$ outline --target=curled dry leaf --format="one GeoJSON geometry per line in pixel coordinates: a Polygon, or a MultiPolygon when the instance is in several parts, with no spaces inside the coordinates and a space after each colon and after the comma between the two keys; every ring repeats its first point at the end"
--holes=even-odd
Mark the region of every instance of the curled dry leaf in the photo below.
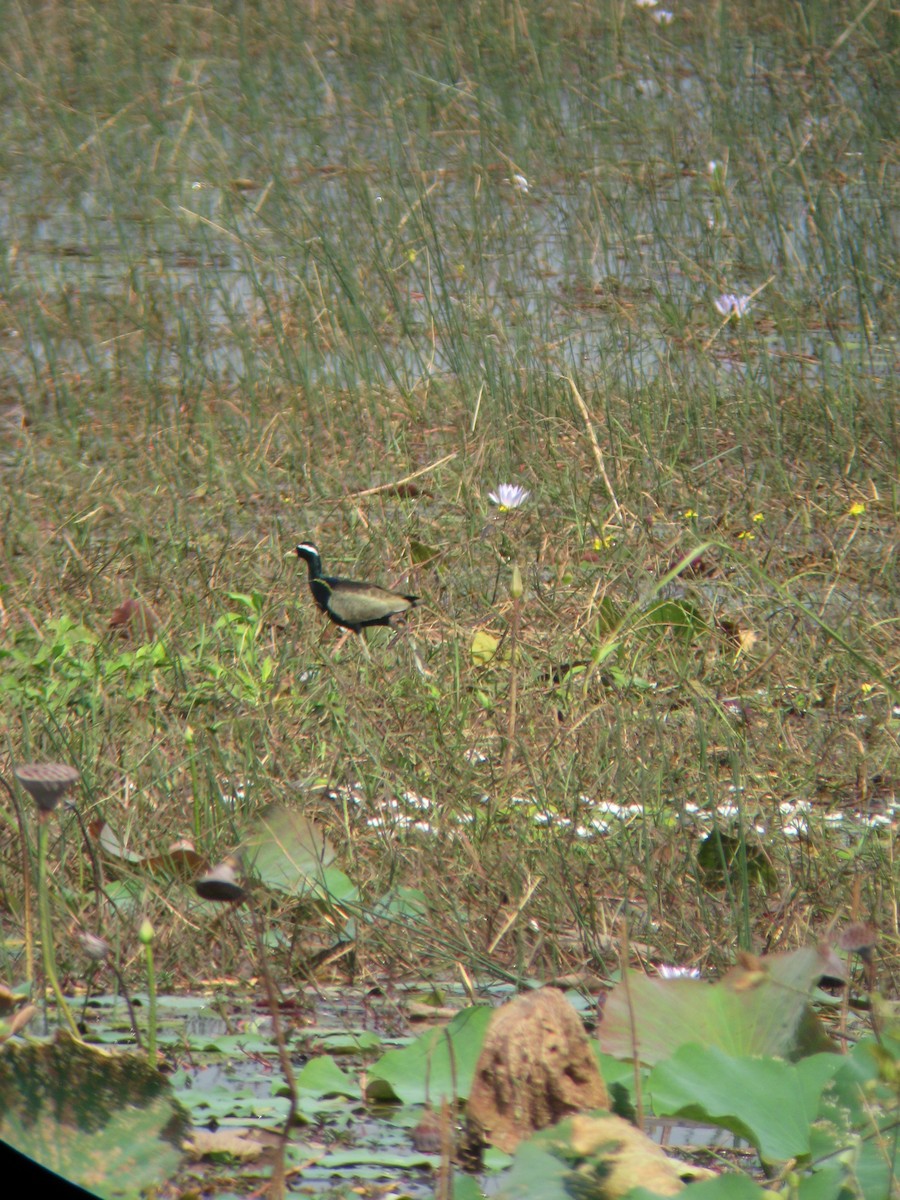
{"type": "Polygon", "coordinates": [[[162,853],[150,856],[146,861],[148,868],[155,873],[174,876],[186,880],[192,879],[203,864],[203,859],[189,840],[183,838],[173,843],[162,853]]]}
{"type": "Polygon", "coordinates": [[[757,633],[751,629],[738,629],[738,638],[739,648],[741,653],[749,653],[757,643],[758,639],[757,633]]]}
{"type": "Polygon", "coordinates": [[[19,1002],[25,998],[25,996],[13,992],[7,985],[0,983],[0,1017],[5,1016],[14,1010],[19,1002]]]}
{"type": "Polygon", "coordinates": [[[129,598],[115,609],[109,621],[109,628],[116,631],[121,637],[130,637],[137,641],[146,641],[154,637],[160,626],[160,619],[153,609],[143,601],[129,598]]]}
{"type": "Polygon", "coordinates": [[[9,1022],[0,1023],[0,1042],[16,1035],[28,1024],[39,1011],[36,1005],[30,1004],[20,1009],[14,1014],[9,1022]]]}
{"type": "Polygon", "coordinates": [[[839,943],[842,949],[859,953],[865,950],[873,950],[877,943],[877,931],[873,926],[862,922],[854,922],[847,926],[842,932],[839,943]]]}

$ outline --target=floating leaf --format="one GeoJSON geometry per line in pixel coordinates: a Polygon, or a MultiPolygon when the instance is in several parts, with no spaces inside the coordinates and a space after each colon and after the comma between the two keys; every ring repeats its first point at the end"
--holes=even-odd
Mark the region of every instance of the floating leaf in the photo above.
{"type": "Polygon", "coordinates": [[[296,1085],[299,1094],[321,1098],[331,1096],[342,1096],[358,1100],[360,1093],[360,1086],[358,1081],[344,1073],[331,1055],[323,1054],[310,1059],[296,1077],[296,1085]]]}
{"type": "Polygon", "coordinates": [[[638,972],[629,972],[629,989],[618,983],[608,997],[597,1036],[602,1050],[619,1058],[633,1058],[635,1051],[642,1062],[652,1065],[672,1056],[682,1044],[700,1041],[736,1056],[751,1055],[786,1056],[832,1048],[808,1005],[812,989],[823,974],[832,972],[834,956],[828,949],[808,947],[791,952],[767,956],[734,968],[716,985],[689,978],[655,979],[638,972]]]}
{"type": "Polygon", "coordinates": [[[6,1044],[0,1050],[0,1139],[49,1169],[102,1198],[134,1196],[172,1177],[181,1160],[180,1146],[189,1126],[186,1112],[173,1097],[168,1082],[142,1055],[103,1052],[60,1032],[52,1043],[6,1044]]]}
{"type": "Polygon", "coordinates": [[[269,887],[297,897],[328,890],[325,881],[326,870],[334,859],[334,851],[319,828],[299,812],[279,805],[270,805],[260,816],[257,828],[242,846],[242,857],[246,872],[254,874],[269,887]]]}
{"type": "Polygon", "coordinates": [[[646,1084],[655,1115],[675,1115],[719,1125],[752,1142],[766,1161],[784,1161],[809,1154],[811,1128],[817,1113],[823,1088],[842,1066],[842,1057],[836,1054],[818,1054],[795,1065],[776,1058],[731,1057],[715,1046],[687,1044],[652,1071],[646,1084]]]}
{"type": "Polygon", "coordinates": [[[439,1104],[442,1098],[453,1099],[468,1096],[487,1026],[494,1010],[486,1005],[462,1010],[448,1025],[429,1030],[405,1048],[389,1051],[369,1069],[366,1095],[373,1100],[398,1099],[405,1103],[424,1103],[439,1104]]]}

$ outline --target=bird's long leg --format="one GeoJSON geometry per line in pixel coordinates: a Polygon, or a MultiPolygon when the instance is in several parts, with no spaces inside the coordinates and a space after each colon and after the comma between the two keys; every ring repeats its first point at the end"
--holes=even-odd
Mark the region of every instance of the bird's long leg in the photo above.
{"type": "Polygon", "coordinates": [[[345,643],[351,635],[351,630],[342,629],[339,634],[334,649],[334,654],[341,650],[345,643]]]}
{"type": "Polygon", "coordinates": [[[388,623],[389,628],[393,631],[394,635],[388,643],[387,650],[391,650],[407,630],[407,622],[400,616],[391,617],[388,623]]]}

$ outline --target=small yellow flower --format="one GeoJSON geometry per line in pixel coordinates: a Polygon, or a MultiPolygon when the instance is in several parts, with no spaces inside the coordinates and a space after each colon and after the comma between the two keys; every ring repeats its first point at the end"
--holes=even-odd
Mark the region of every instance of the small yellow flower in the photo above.
{"type": "Polygon", "coordinates": [[[742,531],[737,534],[739,540],[755,540],[755,536],[752,532],[746,531],[742,531]]]}
{"type": "Polygon", "coordinates": [[[752,519],[754,523],[759,523],[763,522],[765,518],[763,512],[758,512],[752,515],[752,519]]]}
{"type": "Polygon", "coordinates": [[[683,513],[684,519],[695,519],[698,517],[698,513],[694,510],[690,508],[683,513]]]}
{"type": "Polygon", "coordinates": [[[611,548],[615,545],[615,538],[611,535],[606,535],[604,536],[595,536],[592,545],[594,551],[598,551],[611,548]]]}
{"type": "Polygon", "coordinates": [[[410,249],[407,253],[408,262],[413,263],[416,261],[417,255],[416,251],[414,249],[410,249]]]}
{"type": "Polygon", "coordinates": [[[848,511],[848,515],[853,516],[858,516],[863,514],[866,510],[865,504],[861,502],[855,502],[850,507],[848,511]]]}
{"type": "Polygon", "coordinates": [[[866,682],[861,685],[861,690],[864,695],[870,694],[875,688],[875,684],[870,682],[866,682]]]}

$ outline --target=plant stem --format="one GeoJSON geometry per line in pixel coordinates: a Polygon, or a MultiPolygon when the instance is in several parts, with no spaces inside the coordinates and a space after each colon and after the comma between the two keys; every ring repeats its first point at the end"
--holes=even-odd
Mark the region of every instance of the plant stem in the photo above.
{"type": "Polygon", "coordinates": [[[145,951],[146,955],[149,1000],[148,1019],[148,1029],[147,1034],[148,1040],[147,1053],[151,1062],[155,1062],[157,1051],[157,994],[155,972],[155,965],[152,944],[148,944],[145,951]]]}
{"type": "Polygon", "coordinates": [[[145,949],[145,957],[147,969],[149,1004],[148,1017],[148,1045],[147,1052],[151,1063],[156,1063],[157,1047],[157,994],[154,957],[153,950],[154,930],[151,922],[145,918],[141,925],[138,936],[145,949]]]}
{"type": "Polygon", "coordinates": [[[56,999],[59,1010],[63,1015],[74,1037],[80,1039],[80,1034],[71,1012],[61,990],[56,971],[46,876],[46,864],[48,833],[48,814],[41,813],[39,817],[38,830],[38,885],[40,928],[45,977],[50,983],[56,999]]]}
{"type": "Polygon", "coordinates": [[[25,824],[15,789],[0,775],[0,782],[9,794],[15,810],[20,837],[22,857],[22,872],[24,891],[24,931],[26,978],[29,990],[33,991],[34,981],[34,956],[33,917],[31,901],[31,862],[25,824]]]}
{"type": "Polygon", "coordinates": [[[511,773],[513,756],[517,714],[517,645],[520,622],[522,601],[520,595],[514,598],[510,629],[510,680],[505,751],[502,770],[505,778],[511,773]]]}
{"type": "Polygon", "coordinates": [[[262,977],[271,1014],[272,1026],[282,1071],[289,1094],[289,1106],[268,1192],[270,1200],[282,1200],[285,1193],[285,1150],[296,1112],[297,1102],[296,1082],[283,1034],[278,1005],[278,998],[269,965],[264,941],[262,924],[254,901],[251,897],[249,907],[259,962],[259,969],[262,977]]]}

